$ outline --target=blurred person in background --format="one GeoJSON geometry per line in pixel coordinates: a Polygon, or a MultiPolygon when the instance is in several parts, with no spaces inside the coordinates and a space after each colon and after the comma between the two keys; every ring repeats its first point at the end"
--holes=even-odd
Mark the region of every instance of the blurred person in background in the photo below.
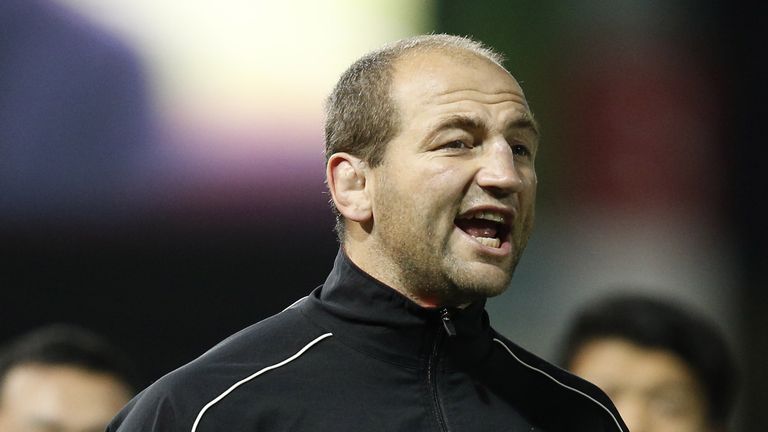
{"type": "Polygon", "coordinates": [[[710,321],[675,303],[637,294],[622,294],[608,297],[587,305],[577,313],[566,333],[560,362],[565,368],[602,388],[612,399],[632,432],[723,432],[727,429],[737,390],[735,364],[723,335],[710,321]]]}
{"type": "Polygon", "coordinates": [[[113,34],[95,26],[62,5],[48,0],[2,0],[0,4],[0,221],[24,225],[100,222],[127,216],[140,203],[141,191],[148,173],[142,166],[147,163],[153,122],[142,68],[134,52],[113,34]]]}
{"type": "MultiPolygon", "coordinates": [[[[491,328],[485,306],[486,298],[501,294],[507,287],[532,229],[537,181],[534,166],[540,132],[519,84],[503,66],[500,56],[474,40],[448,35],[426,35],[400,40],[361,57],[344,72],[328,100],[326,127],[326,177],[338,218],[337,231],[341,244],[334,266],[324,284],[282,312],[237,333],[188,364],[164,376],[134,398],[107,428],[118,432],[287,431],[584,431],[627,432],[613,404],[597,387],[550,364],[514,344],[491,328]]],[[[281,286],[254,286],[256,298],[260,290],[282,290],[281,286]]],[[[293,255],[285,260],[299,270],[301,265],[293,255]]]]}
{"type": "Polygon", "coordinates": [[[132,365],[122,351],[97,334],[75,325],[55,324],[34,330],[17,338],[2,348],[0,352],[0,432],[100,432],[104,430],[108,422],[133,395],[135,386],[135,373],[132,365]]]}

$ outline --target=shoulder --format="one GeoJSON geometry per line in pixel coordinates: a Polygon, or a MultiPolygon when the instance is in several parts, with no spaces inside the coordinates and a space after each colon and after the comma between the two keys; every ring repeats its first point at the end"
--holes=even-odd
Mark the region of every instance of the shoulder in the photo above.
{"type": "Polygon", "coordinates": [[[572,416],[580,422],[592,423],[596,419],[600,419],[598,423],[605,426],[602,430],[622,432],[627,430],[617,410],[605,393],[596,386],[554,365],[517,345],[495,331],[493,337],[495,356],[504,364],[504,368],[521,383],[525,383],[528,397],[532,406],[545,411],[548,416],[572,416]]]}
{"type": "Polygon", "coordinates": [[[306,320],[296,308],[291,308],[253,325],[227,338],[191,362],[165,375],[136,396],[115,418],[109,428],[108,432],[147,431],[190,431],[207,408],[231,392],[267,371],[275,369],[294,360],[331,335],[306,320]]]}

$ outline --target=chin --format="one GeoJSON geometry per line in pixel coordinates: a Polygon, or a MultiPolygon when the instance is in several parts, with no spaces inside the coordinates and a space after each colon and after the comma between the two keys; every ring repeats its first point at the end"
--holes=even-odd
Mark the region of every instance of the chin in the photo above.
{"type": "Polygon", "coordinates": [[[489,298],[494,297],[500,295],[505,292],[508,286],[508,283],[504,283],[503,285],[483,285],[475,287],[475,291],[480,297],[485,298],[489,298]]]}
{"type": "Polygon", "coordinates": [[[497,268],[496,270],[485,274],[481,277],[478,277],[481,272],[477,271],[455,277],[453,281],[458,291],[463,293],[468,296],[477,299],[494,297],[500,295],[508,288],[511,278],[510,274],[497,268]]]}

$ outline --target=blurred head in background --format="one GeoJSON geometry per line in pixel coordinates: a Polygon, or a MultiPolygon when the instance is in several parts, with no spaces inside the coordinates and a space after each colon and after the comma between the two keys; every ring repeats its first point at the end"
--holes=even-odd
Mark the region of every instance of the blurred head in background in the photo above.
{"type": "Polygon", "coordinates": [[[4,432],[35,432],[39,431],[76,432],[101,432],[121,407],[127,403],[134,393],[135,381],[133,367],[122,352],[103,338],[87,330],[71,325],[56,324],[23,335],[4,347],[0,352],[0,430],[4,432]]]}
{"type": "Polygon", "coordinates": [[[607,298],[583,308],[576,316],[565,338],[561,363],[565,368],[595,384],[605,391],[616,405],[632,432],[678,432],[725,431],[735,398],[735,366],[723,336],[708,320],[674,304],[652,298],[635,295],[623,295],[607,298]]]}

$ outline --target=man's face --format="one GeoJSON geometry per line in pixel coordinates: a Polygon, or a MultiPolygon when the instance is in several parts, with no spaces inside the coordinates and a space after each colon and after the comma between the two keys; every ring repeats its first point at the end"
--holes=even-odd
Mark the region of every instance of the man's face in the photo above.
{"type": "Polygon", "coordinates": [[[17,366],[10,370],[6,376],[0,389],[0,429],[4,432],[102,432],[108,423],[128,401],[130,397],[129,391],[118,381],[106,374],[96,373],[73,367],[64,366],[30,365],[17,366]]]}
{"type": "Polygon", "coordinates": [[[386,281],[401,287],[426,304],[455,306],[502,293],[509,283],[514,268],[527,242],[533,221],[536,181],[534,162],[538,141],[538,134],[521,88],[511,75],[498,66],[473,55],[427,52],[409,56],[396,63],[392,95],[399,112],[400,132],[387,146],[383,163],[374,169],[373,220],[372,232],[381,256],[380,265],[389,266],[386,272],[394,279],[386,281]]]}
{"type": "Polygon", "coordinates": [[[666,351],[646,348],[615,338],[606,338],[590,342],[581,348],[571,363],[571,371],[596,385],[605,391],[614,403],[632,432],[698,432],[714,430],[709,428],[706,413],[706,405],[700,385],[684,362],[676,356],[666,351]]]}

